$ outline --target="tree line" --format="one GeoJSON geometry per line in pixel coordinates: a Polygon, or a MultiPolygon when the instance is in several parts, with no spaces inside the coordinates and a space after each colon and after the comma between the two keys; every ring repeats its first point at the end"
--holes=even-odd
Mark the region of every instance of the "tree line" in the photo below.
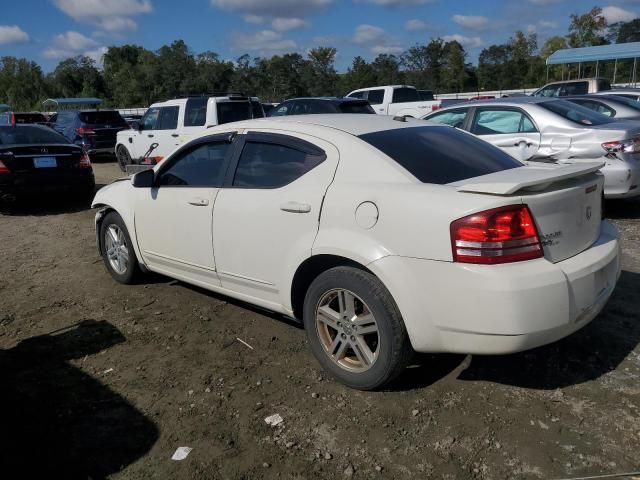
{"type": "MultiPolygon", "coordinates": [[[[346,72],[338,73],[335,67],[336,47],[314,47],[304,56],[298,53],[289,53],[268,58],[253,58],[246,54],[233,61],[223,60],[217,53],[210,51],[194,54],[182,39],[153,52],[135,44],[108,48],[100,69],[91,58],[79,56],[61,61],[52,72],[45,74],[37,63],[26,59],[7,56],[0,58],[0,103],[7,103],[17,110],[39,109],[44,98],[98,96],[105,100],[105,106],[122,107],[147,106],[156,101],[186,94],[236,91],[258,96],[264,101],[281,101],[286,98],[304,96],[344,95],[353,89],[384,84],[407,84],[441,93],[532,88],[545,83],[547,74],[545,59],[558,49],[640,41],[640,18],[609,25],[598,6],[583,14],[572,15],[567,35],[550,37],[540,47],[536,34],[516,31],[506,43],[486,47],[480,53],[477,66],[467,62],[467,53],[461,43],[432,37],[427,44],[412,46],[401,55],[381,54],[369,62],[357,55],[346,72]]],[[[555,65],[549,72],[552,80],[575,73],[555,65]]],[[[623,82],[630,73],[628,62],[618,67],[618,78],[623,82]]],[[[582,76],[594,75],[594,65],[584,65],[582,76]]],[[[599,72],[610,77],[612,65],[605,65],[599,72]]]]}

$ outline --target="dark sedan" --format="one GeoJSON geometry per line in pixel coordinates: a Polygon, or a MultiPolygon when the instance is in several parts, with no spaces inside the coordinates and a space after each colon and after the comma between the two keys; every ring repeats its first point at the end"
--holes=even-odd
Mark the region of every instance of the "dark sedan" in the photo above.
{"type": "Polygon", "coordinates": [[[316,114],[334,114],[338,113],[353,114],[375,114],[375,112],[367,100],[345,97],[314,97],[310,98],[298,98],[286,100],[270,111],[268,117],[295,115],[316,114]]]}
{"type": "Polygon", "coordinates": [[[0,125],[0,200],[13,201],[20,197],[50,192],[69,193],[83,200],[94,194],[95,187],[94,175],[89,157],[81,147],[72,144],[64,137],[45,126],[33,125],[0,125]]]}

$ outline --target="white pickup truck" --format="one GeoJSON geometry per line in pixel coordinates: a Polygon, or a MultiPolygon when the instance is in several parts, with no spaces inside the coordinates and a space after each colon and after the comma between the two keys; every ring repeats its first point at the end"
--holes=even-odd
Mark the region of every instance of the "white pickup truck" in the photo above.
{"type": "Polygon", "coordinates": [[[135,168],[127,168],[128,166],[141,164],[152,165],[159,162],[171,152],[209,127],[231,122],[264,117],[264,111],[258,98],[235,94],[226,94],[222,96],[203,95],[178,98],[153,104],[146,112],[135,129],[120,131],[117,135],[115,151],[120,168],[124,171],[135,172],[135,168]]]}
{"type": "Polygon", "coordinates": [[[398,85],[384,86],[365,88],[353,91],[346,96],[350,97],[367,99],[377,114],[419,118],[434,110],[433,106],[439,107],[440,102],[436,100],[422,100],[419,92],[414,86],[398,85]]]}

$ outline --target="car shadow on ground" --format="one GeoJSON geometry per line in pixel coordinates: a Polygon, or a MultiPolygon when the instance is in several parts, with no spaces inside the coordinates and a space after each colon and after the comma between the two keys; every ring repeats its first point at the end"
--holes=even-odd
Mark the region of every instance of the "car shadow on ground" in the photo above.
{"type": "Polygon", "coordinates": [[[640,198],[631,198],[633,199],[610,200],[606,201],[604,205],[605,218],[620,220],[631,219],[636,219],[640,218],[640,198]]]}
{"type": "Polygon", "coordinates": [[[105,185],[100,184],[96,186],[94,194],[84,196],[79,198],[69,194],[59,194],[41,195],[9,201],[4,201],[0,200],[0,215],[13,216],[48,216],[72,213],[77,213],[91,209],[91,202],[96,192],[105,185]]]}
{"type": "Polygon", "coordinates": [[[0,401],[0,475],[4,478],[62,478],[66,480],[83,479],[104,479],[144,456],[155,443],[159,434],[157,427],[125,399],[93,377],[68,362],[73,359],[83,359],[125,341],[124,337],[114,326],[104,321],[85,320],[64,330],[24,340],[9,350],[0,350],[0,369],[3,373],[0,401]]]}
{"type": "Polygon", "coordinates": [[[461,372],[458,378],[462,380],[487,381],[526,388],[549,390],[578,384],[597,379],[617,368],[620,364],[640,343],[640,303],[637,299],[637,293],[640,288],[640,274],[624,271],[613,295],[602,313],[587,326],[570,336],[553,344],[517,354],[500,356],[474,356],[468,367],[461,372]]]}

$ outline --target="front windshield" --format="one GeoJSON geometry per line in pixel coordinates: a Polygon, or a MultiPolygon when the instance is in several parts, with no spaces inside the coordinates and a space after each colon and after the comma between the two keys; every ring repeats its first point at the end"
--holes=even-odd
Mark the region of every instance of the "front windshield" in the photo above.
{"type": "Polygon", "coordinates": [[[547,110],[552,112],[576,124],[591,126],[607,124],[613,121],[608,117],[580,105],[564,100],[554,100],[540,103],[539,105],[547,110]]]}

